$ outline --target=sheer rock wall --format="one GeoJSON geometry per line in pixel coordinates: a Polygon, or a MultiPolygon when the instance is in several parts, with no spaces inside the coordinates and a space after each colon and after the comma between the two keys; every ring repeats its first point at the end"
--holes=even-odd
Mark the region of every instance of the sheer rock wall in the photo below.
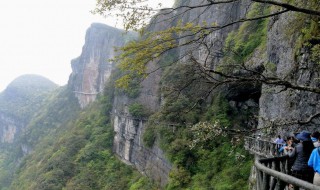
{"type": "Polygon", "coordinates": [[[85,43],[82,49],[81,55],[77,58],[71,61],[72,73],[69,78],[69,85],[75,94],[79,101],[80,106],[83,108],[91,102],[95,100],[98,93],[102,92],[105,84],[109,78],[114,65],[110,60],[116,56],[115,47],[120,47],[124,45],[127,38],[130,38],[131,32],[125,35],[124,31],[103,24],[93,23],[86,33],[85,43]]]}
{"type": "Polygon", "coordinates": [[[142,141],[142,134],[145,128],[145,121],[141,120],[134,119],[129,116],[123,116],[114,116],[114,129],[115,133],[114,142],[114,151],[119,157],[123,161],[128,164],[133,165],[142,173],[151,178],[159,184],[163,186],[168,182],[169,175],[172,165],[166,159],[162,150],[156,146],[149,148],[145,147],[142,141]]]}
{"type": "MultiPolygon", "coordinates": [[[[310,48],[304,47],[297,51],[301,51],[296,55],[296,41],[298,37],[298,33],[288,35],[288,30],[292,27],[294,15],[291,13],[287,13],[272,19],[269,24],[267,47],[267,57],[269,64],[274,64],[276,69],[272,74],[277,77],[298,85],[304,86],[309,85],[315,87],[319,87],[319,72],[318,65],[310,59],[310,48]]],[[[263,127],[271,125],[274,123],[282,123],[285,128],[281,128],[277,130],[267,131],[275,136],[278,133],[284,136],[290,135],[294,132],[306,129],[312,131],[320,122],[320,120],[316,118],[313,123],[307,125],[291,124],[287,123],[301,121],[307,121],[309,117],[320,111],[320,106],[319,102],[320,96],[314,93],[289,89],[285,89],[284,87],[264,85],[263,84],[262,93],[260,100],[259,127],[263,127]]]]}

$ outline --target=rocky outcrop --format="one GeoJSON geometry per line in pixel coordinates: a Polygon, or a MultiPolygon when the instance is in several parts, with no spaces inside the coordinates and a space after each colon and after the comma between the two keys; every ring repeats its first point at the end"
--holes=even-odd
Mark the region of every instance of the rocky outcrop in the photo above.
{"type": "MultiPolygon", "coordinates": [[[[275,66],[275,70],[272,74],[277,77],[295,84],[303,86],[309,85],[313,87],[319,86],[319,72],[318,65],[310,59],[310,48],[304,47],[301,49],[299,54],[297,56],[296,42],[298,34],[297,33],[290,35],[287,34],[293,23],[294,15],[289,13],[287,13],[271,20],[268,33],[267,55],[268,63],[275,66]]],[[[298,131],[304,129],[313,130],[314,127],[320,123],[319,119],[315,118],[312,123],[306,125],[292,124],[301,121],[307,121],[309,117],[319,112],[320,108],[319,100],[320,96],[314,93],[289,89],[279,86],[275,86],[263,85],[262,94],[260,100],[259,127],[269,126],[276,123],[279,124],[284,124],[277,130],[268,131],[285,135],[292,135],[292,132],[298,131]]]]}
{"type": "MultiPolygon", "coordinates": [[[[232,3],[223,4],[219,4],[208,7],[199,8],[188,11],[185,11],[189,8],[182,9],[178,9],[177,15],[181,15],[177,19],[181,19],[183,23],[188,23],[190,22],[200,26],[205,24],[210,25],[214,23],[219,26],[223,26],[230,23],[235,21],[244,16],[246,12],[246,7],[248,7],[248,1],[236,1],[232,3]]],[[[224,42],[230,32],[239,28],[239,24],[233,24],[220,30],[212,31],[209,36],[206,37],[206,44],[211,47],[209,53],[205,47],[206,46],[199,46],[198,42],[193,45],[184,45],[179,48],[179,53],[180,57],[186,56],[185,57],[184,61],[187,60],[189,52],[192,52],[192,55],[197,58],[199,62],[204,62],[208,54],[211,54],[214,59],[213,61],[215,65],[223,58],[222,54],[222,50],[224,42]]],[[[180,3],[186,7],[191,6],[189,7],[197,6],[200,4],[206,4],[206,1],[184,1],[180,3]]],[[[190,38],[183,38],[185,39],[179,40],[179,44],[184,44],[190,40],[190,38]]],[[[207,60],[206,63],[211,62],[207,60]]]]}
{"type": "Polygon", "coordinates": [[[115,57],[116,53],[115,51],[115,47],[120,47],[124,45],[130,38],[134,37],[134,33],[126,33],[122,30],[117,29],[103,24],[93,23],[90,27],[86,32],[85,43],[82,49],[81,55],[77,58],[71,61],[72,70],[72,74],[70,76],[68,85],[73,91],[78,99],[80,104],[82,108],[89,104],[91,102],[95,100],[98,93],[102,92],[105,84],[109,78],[114,65],[110,60],[115,57]]]}

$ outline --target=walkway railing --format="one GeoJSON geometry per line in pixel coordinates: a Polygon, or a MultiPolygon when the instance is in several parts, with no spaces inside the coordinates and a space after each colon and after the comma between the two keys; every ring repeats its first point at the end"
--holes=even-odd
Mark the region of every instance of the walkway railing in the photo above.
{"type": "Polygon", "coordinates": [[[246,137],[245,140],[245,149],[256,155],[258,155],[264,157],[268,157],[266,158],[272,157],[279,156],[279,152],[278,151],[279,145],[276,144],[267,140],[263,140],[258,138],[252,137],[246,137]]]}
{"type": "Polygon", "coordinates": [[[245,148],[250,151],[250,152],[260,156],[260,158],[257,156],[254,164],[256,168],[256,190],[283,190],[290,189],[289,186],[294,186],[295,190],[301,189],[310,190],[320,190],[320,186],[316,186],[312,184],[294,177],[288,174],[289,169],[288,166],[288,156],[277,156],[277,148],[274,143],[263,140],[250,137],[245,138],[245,148]]]}

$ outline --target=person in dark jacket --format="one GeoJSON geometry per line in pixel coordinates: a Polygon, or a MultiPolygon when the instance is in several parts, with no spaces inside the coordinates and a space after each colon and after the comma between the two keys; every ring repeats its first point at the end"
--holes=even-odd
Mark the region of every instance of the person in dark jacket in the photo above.
{"type": "Polygon", "coordinates": [[[295,138],[299,140],[300,142],[294,147],[290,153],[288,153],[289,157],[293,157],[295,158],[291,171],[293,176],[311,183],[313,182],[313,170],[312,168],[308,166],[308,162],[310,155],[314,148],[313,144],[310,137],[310,133],[306,131],[301,131],[303,132],[298,133],[295,138]]]}
{"type": "MultiPolygon", "coordinates": [[[[286,145],[282,147],[281,146],[280,152],[283,152],[284,155],[289,155],[293,150],[296,145],[295,145],[294,141],[294,137],[292,136],[288,137],[287,138],[286,145]]],[[[292,157],[288,159],[288,167],[289,169],[288,174],[291,175],[291,169],[295,160],[294,157],[292,157]]]]}

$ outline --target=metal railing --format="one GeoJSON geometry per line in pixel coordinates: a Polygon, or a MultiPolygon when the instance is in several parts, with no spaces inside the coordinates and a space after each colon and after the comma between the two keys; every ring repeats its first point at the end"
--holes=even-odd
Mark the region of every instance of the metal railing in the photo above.
{"type": "Polygon", "coordinates": [[[310,183],[294,177],[288,174],[290,169],[288,166],[288,156],[279,156],[278,145],[272,142],[252,137],[245,137],[245,149],[258,156],[255,161],[254,165],[256,169],[256,190],[291,190],[290,186],[294,186],[294,190],[302,189],[307,190],[320,190],[320,186],[317,186],[310,183]]]}
{"type": "Polygon", "coordinates": [[[290,189],[289,186],[293,186],[295,190],[297,189],[314,190],[320,190],[320,186],[317,186],[287,174],[289,168],[287,167],[288,165],[288,157],[286,156],[281,156],[283,157],[279,157],[260,159],[256,160],[254,164],[257,170],[257,181],[256,186],[257,184],[257,190],[279,190],[290,189]]]}
{"type": "Polygon", "coordinates": [[[253,137],[246,137],[245,140],[245,149],[256,155],[269,158],[270,157],[280,156],[280,153],[278,152],[279,146],[278,144],[265,140],[253,137]]]}

